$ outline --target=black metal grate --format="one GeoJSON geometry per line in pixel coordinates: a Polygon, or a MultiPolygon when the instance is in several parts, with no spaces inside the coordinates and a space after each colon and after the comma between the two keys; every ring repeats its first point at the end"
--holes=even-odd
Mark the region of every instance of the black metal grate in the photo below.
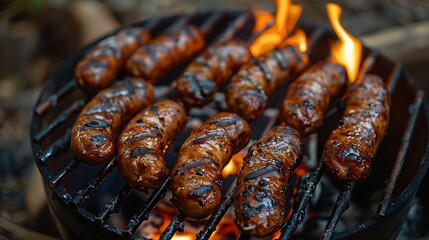
{"type": "MultiPolygon", "coordinates": [[[[169,187],[171,180],[169,176],[160,187],[151,193],[143,206],[133,214],[124,230],[107,223],[107,220],[114,214],[120,211],[123,204],[134,191],[129,185],[125,184],[119,192],[110,199],[98,213],[91,213],[85,210],[83,205],[113,172],[116,167],[116,160],[112,159],[97,170],[94,176],[74,194],[68,191],[62,184],[75,174],[79,174],[79,166],[84,165],[70,153],[70,131],[74,118],[89,98],[79,90],[71,77],[73,68],[76,63],[91,46],[88,46],[61,68],[48,83],[35,109],[32,127],[32,143],[37,165],[48,186],[66,209],[112,233],[112,236],[139,238],[135,233],[140,225],[149,218],[150,213],[165,195],[169,187]],[[57,161],[65,162],[59,170],[50,165],[57,161]]],[[[424,93],[411,83],[412,102],[404,106],[410,110],[402,124],[406,126],[403,132],[394,164],[385,188],[376,217],[381,218],[387,214],[391,202],[396,200],[392,194],[407,158],[407,154],[419,115],[423,111],[424,93]]],[[[320,162],[303,180],[303,184],[294,202],[293,210],[289,221],[282,229],[280,239],[290,239],[305,217],[307,208],[315,193],[316,188],[325,170],[320,162]]],[[[407,82],[413,81],[403,72],[401,65],[394,65],[386,60],[376,52],[365,49],[364,53],[367,57],[363,61],[361,73],[374,72],[384,78],[388,84],[390,93],[397,91],[398,81],[407,82]]],[[[210,39],[223,40],[234,36],[249,40],[249,30],[253,26],[245,21],[249,17],[248,13],[223,12],[217,14],[222,20],[221,26],[236,26],[227,28],[223,27],[212,29],[210,39]]],[[[321,238],[328,239],[333,238],[335,228],[341,216],[348,207],[353,189],[358,183],[350,182],[343,185],[343,191],[339,194],[321,238]]],[[[327,52],[315,46],[319,45],[326,46],[327,42],[333,38],[333,34],[323,28],[300,21],[298,26],[303,28],[307,36],[311,36],[310,45],[313,50],[310,59],[315,62],[326,57],[327,52]]],[[[233,201],[235,186],[235,179],[224,196],[221,206],[212,215],[200,232],[196,235],[196,239],[209,239],[233,201]]],[[[252,125],[253,139],[257,139],[276,124],[278,101],[272,99],[264,116],[252,125]]],[[[183,17],[166,17],[139,24],[149,26],[155,36],[170,26],[177,25],[183,17]]],[[[178,231],[183,231],[185,216],[179,210],[162,235],[160,239],[170,239],[178,231]]],[[[222,94],[219,99],[203,109],[190,112],[190,119],[203,119],[223,108],[222,94]]],[[[156,87],[158,98],[168,95],[171,88],[167,87],[180,71],[173,71],[160,81],[161,85],[156,87]]],[[[211,14],[197,13],[191,23],[204,22],[211,14]]],[[[335,106],[325,118],[340,114],[341,108],[335,106]]],[[[281,99],[286,85],[274,94],[274,99],[281,99]]],[[[309,137],[307,146],[317,144],[318,137],[309,137]]],[[[247,239],[251,237],[242,234],[239,239],[247,239]]],[[[424,164],[422,171],[426,172],[428,164],[424,164]]],[[[176,152],[182,142],[177,141],[176,152]]],[[[317,156],[317,152],[312,152],[307,155],[317,156]]]]}

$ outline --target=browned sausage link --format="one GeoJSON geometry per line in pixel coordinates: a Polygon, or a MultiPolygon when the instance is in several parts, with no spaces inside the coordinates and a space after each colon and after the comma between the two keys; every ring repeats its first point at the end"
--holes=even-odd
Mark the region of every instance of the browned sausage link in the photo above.
{"type": "Polygon", "coordinates": [[[307,55],[302,53],[294,46],[289,46],[281,49],[275,49],[265,55],[252,59],[249,63],[244,65],[233,77],[226,90],[226,99],[230,110],[238,114],[246,120],[252,120],[260,116],[266,107],[267,98],[276,88],[290,80],[292,76],[302,71],[308,63],[308,59],[307,55]]]}
{"type": "Polygon", "coordinates": [[[203,106],[212,100],[214,95],[218,90],[218,86],[229,80],[236,71],[251,58],[251,54],[248,48],[248,44],[246,42],[238,41],[233,41],[231,42],[215,45],[209,48],[189,65],[182,76],[176,81],[176,92],[179,98],[189,107],[199,107],[203,106]]]}
{"type": "Polygon", "coordinates": [[[197,27],[192,26],[188,26],[180,31],[176,31],[164,34],[156,38],[147,45],[142,46],[134,53],[131,56],[127,61],[126,67],[129,75],[141,77],[155,82],[174,66],[188,60],[202,49],[206,43],[203,35],[197,27]]]}
{"type": "Polygon", "coordinates": [[[330,135],[325,144],[322,158],[327,168],[335,174],[340,180],[347,181],[353,180],[358,181],[364,180],[371,170],[371,163],[375,156],[379,145],[382,140],[389,123],[390,98],[382,79],[375,75],[366,75],[351,85],[346,95],[346,108],[344,114],[337,127],[330,135]]]}
{"type": "Polygon", "coordinates": [[[95,93],[108,86],[113,83],[125,62],[128,57],[141,45],[147,43],[151,37],[150,32],[142,28],[132,28],[123,30],[114,35],[103,40],[96,45],[77,65],[74,72],[75,77],[77,82],[80,87],[90,92],[95,93]]]}
{"type": "Polygon", "coordinates": [[[306,136],[316,131],[323,123],[324,114],[331,102],[344,88],[346,81],[345,69],[341,65],[335,64],[327,60],[318,64],[313,66],[302,74],[298,79],[291,83],[287,90],[286,96],[283,100],[281,107],[281,115],[282,121],[298,130],[302,136],[306,136]]]}
{"type": "Polygon", "coordinates": [[[298,131],[289,126],[277,126],[271,130],[251,147],[243,162],[242,169],[238,175],[235,198],[235,207],[236,221],[239,227],[245,232],[252,235],[260,237],[269,235],[280,229],[287,219],[286,198],[285,193],[290,175],[302,159],[304,147],[303,141],[298,131]]]}
{"type": "Polygon", "coordinates": [[[222,178],[221,172],[224,167],[230,160],[233,154],[237,152],[247,144],[250,138],[250,128],[246,121],[232,113],[222,112],[207,120],[202,126],[191,133],[182,146],[176,163],[172,170],[172,191],[175,204],[189,217],[195,219],[201,219],[208,216],[219,206],[221,198],[222,178]]]}
{"type": "Polygon", "coordinates": [[[168,169],[164,157],[164,153],[167,148],[169,143],[184,129],[187,118],[184,107],[180,104],[171,100],[164,100],[155,103],[145,109],[134,117],[127,125],[119,138],[117,155],[118,165],[122,175],[127,183],[140,190],[146,190],[160,186],[168,174],[168,169]]]}
{"type": "Polygon", "coordinates": [[[72,129],[71,142],[71,147],[76,156],[80,159],[90,164],[100,164],[105,162],[112,158],[115,152],[115,145],[114,140],[120,128],[130,120],[133,116],[151,103],[154,98],[154,90],[151,84],[137,78],[132,79],[127,79],[101,91],[82,109],[72,129]]]}

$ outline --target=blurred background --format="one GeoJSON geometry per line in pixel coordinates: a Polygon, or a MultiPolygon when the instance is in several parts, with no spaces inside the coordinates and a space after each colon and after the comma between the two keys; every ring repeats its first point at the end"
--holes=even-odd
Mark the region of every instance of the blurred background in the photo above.
{"type": "MultiPolygon", "coordinates": [[[[275,12],[275,1],[239,0],[232,1],[224,0],[209,1],[197,0],[144,0],[127,0],[117,1],[111,0],[89,1],[55,0],[0,0],[0,240],[4,236],[18,239],[59,237],[47,210],[44,191],[36,168],[30,146],[29,129],[33,108],[44,84],[50,74],[54,71],[69,57],[81,47],[125,23],[136,22],[156,15],[220,9],[231,9],[240,10],[255,8],[275,12]]],[[[426,91],[429,92],[428,70],[429,60],[429,0],[374,0],[348,1],[335,1],[343,8],[342,23],[348,31],[363,40],[366,45],[378,50],[395,62],[401,62],[426,91]]],[[[293,2],[303,5],[303,19],[326,25],[329,23],[325,10],[326,0],[296,0],[293,2]]]]}

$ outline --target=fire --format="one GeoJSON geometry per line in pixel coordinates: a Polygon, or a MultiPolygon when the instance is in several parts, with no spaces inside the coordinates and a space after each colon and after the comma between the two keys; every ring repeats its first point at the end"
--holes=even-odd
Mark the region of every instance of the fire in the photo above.
{"type": "Polygon", "coordinates": [[[307,39],[305,34],[303,30],[301,29],[297,29],[294,34],[286,39],[279,47],[284,47],[288,45],[293,45],[298,47],[299,51],[303,52],[303,53],[307,51],[307,39]]]}
{"type": "Polygon", "coordinates": [[[196,237],[195,236],[194,234],[182,233],[176,233],[172,238],[172,240],[192,240],[196,237]]]}
{"type": "Polygon", "coordinates": [[[222,172],[222,176],[225,177],[229,176],[230,175],[234,175],[238,173],[240,171],[245,153],[242,151],[238,152],[240,153],[235,154],[229,162],[224,168],[222,172]]]}
{"type": "Polygon", "coordinates": [[[361,42],[346,31],[343,27],[340,22],[341,11],[342,11],[341,7],[335,4],[330,3],[326,5],[330,22],[340,41],[333,46],[331,53],[335,62],[344,66],[346,69],[350,82],[352,82],[356,79],[358,74],[361,56],[362,46],[361,42]]]}
{"type": "Polygon", "coordinates": [[[253,28],[252,32],[255,33],[262,31],[269,23],[273,21],[274,18],[271,13],[265,11],[259,10],[253,10],[253,14],[255,17],[255,24],[253,28]]]}
{"type": "Polygon", "coordinates": [[[268,29],[255,40],[250,47],[250,51],[254,57],[257,57],[264,54],[268,52],[281,43],[282,43],[287,34],[295,25],[301,14],[302,10],[301,6],[297,5],[292,5],[290,0],[277,0],[277,5],[276,18],[274,26],[268,29]]]}

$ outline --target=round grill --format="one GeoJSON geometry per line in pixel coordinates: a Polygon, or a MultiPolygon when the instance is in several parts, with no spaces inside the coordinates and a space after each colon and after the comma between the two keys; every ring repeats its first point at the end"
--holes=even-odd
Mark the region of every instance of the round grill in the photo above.
{"type": "MultiPolygon", "coordinates": [[[[303,177],[297,175],[291,178],[296,184],[297,194],[290,194],[291,205],[291,216],[287,224],[281,230],[280,239],[288,239],[300,232],[300,227],[311,209],[311,202],[321,184],[321,178],[328,178],[333,183],[329,186],[339,197],[328,207],[331,211],[322,238],[368,238],[380,237],[388,239],[396,236],[429,165],[429,107],[422,91],[411,77],[402,69],[401,65],[393,63],[369,48],[364,48],[362,71],[377,74],[385,80],[392,95],[391,118],[389,128],[375,160],[371,175],[362,183],[341,183],[332,178],[318,161],[303,177]],[[365,214],[359,214],[360,217],[351,228],[334,230],[339,220],[350,204],[357,206],[366,206],[365,214]],[[368,196],[374,196],[378,208],[368,209],[368,196]]],[[[57,225],[63,237],[78,238],[141,238],[136,234],[136,229],[147,219],[154,208],[163,199],[169,200],[167,194],[171,178],[166,179],[163,185],[148,195],[141,194],[134,190],[123,181],[116,167],[115,159],[111,159],[107,164],[99,166],[86,165],[74,157],[70,150],[70,130],[79,111],[91,97],[76,87],[73,77],[74,66],[98,40],[78,52],[72,57],[48,80],[38,101],[33,116],[31,134],[33,151],[36,163],[43,177],[51,211],[57,220],[57,225]],[[111,222],[113,214],[121,214],[128,222],[120,224],[111,222]]],[[[298,24],[310,38],[313,50],[310,56],[312,64],[327,57],[329,43],[336,36],[326,28],[300,20],[298,24]]],[[[341,116],[340,104],[334,104],[326,118],[324,125],[317,134],[306,139],[306,157],[318,160],[325,140],[341,116]]],[[[252,124],[252,139],[256,140],[277,123],[278,103],[285,93],[286,86],[282,86],[270,97],[267,109],[262,117],[252,124]]],[[[221,206],[208,220],[199,224],[205,225],[197,235],[197,239],[208,239],[215,230],[231,203],[234,192],[235,180],[229,176],[221,206]]],[[[190,23],[197,25],[215,15],[220,19],[219,23],[209,31],[208,38],[211,45],[224,34],[225,27],[230,25],[245,13],[239,12],[211,12],[209,13],[198,13],[190,23]]],[[[223,93],[218,93],[212,103],[201,109],[190,109],[188,122],[203,121],[213,114],[226,109],[223,93]]],[[[157,35],[184,17],[182,16],[168,16],[157,19],[152,19],[135,24],[141,26],[151,26],[152,34],[157,35]]],[[[155,87],[158,98],[175,96],[169,86],[185,67],[186,63],[172,70],[155,87]]],[[[184,215],[176,210],[175,216],[161,235],[161,239],[169,239],[178,231],[183,230],[184,215]]],[[[191,130],[189,126],[176,140],[168,150],[166,158],[170,167],[174,164],[178,149],[191,130]]],[[[246,26],[234,30],[237,37],[248,40],[253,24],[249,22],[246,26]]],[[[240,239],[246,239],[251,237],[241,234],[240,239]]]]}

